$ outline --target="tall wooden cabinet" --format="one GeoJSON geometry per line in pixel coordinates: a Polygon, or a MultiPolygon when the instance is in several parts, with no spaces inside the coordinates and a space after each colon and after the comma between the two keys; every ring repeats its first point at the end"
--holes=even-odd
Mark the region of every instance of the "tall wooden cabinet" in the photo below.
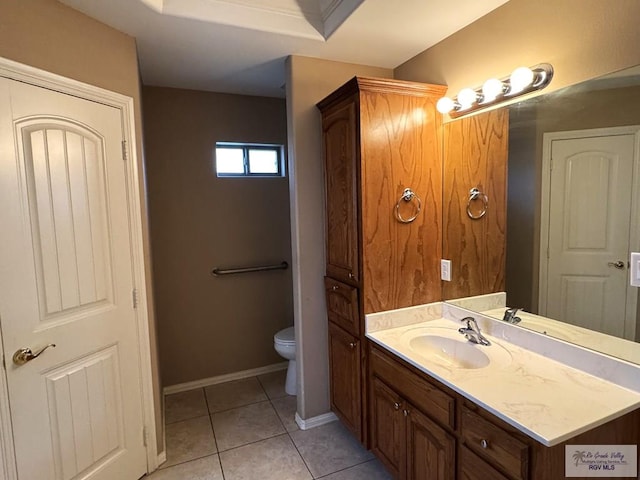
{"type": "Polygon", "coordinates": [[[441,205],[442,192],[441,117],[435,107],[437,100],[445,94],[446,87],[394,80],[355,77],[318,104],[322,117],[326,195],[326,293],[329,324],[330,385],[332,409],[363,443],[368,443],[366,428],[366,349],[363,345],[365,314],[441,300],[440,270],[442,218],[441,205]],[[402,195],[408,187],[416,196],[404,200],[402,195]],[[397,215],[406,220],[415,215],[415,220],[403,224],[397,215]]]}

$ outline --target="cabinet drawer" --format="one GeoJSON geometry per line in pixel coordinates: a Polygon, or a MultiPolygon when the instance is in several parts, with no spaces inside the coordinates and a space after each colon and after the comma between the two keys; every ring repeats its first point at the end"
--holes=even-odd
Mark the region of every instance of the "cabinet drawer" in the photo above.
{"type": "Polygon", "coordinates": [[[453,429],[455,424],[455,399],[410,371],[392,359],[380,350],[374,347],[371,351],[370,359],[371,373],[379,378],[392,387],[417,408],[441,424],[453,429]]]}
{"type": "Polygon", "coordinates": [[[356,336],[360,336],[360,320],[357,288],[343,283],[329,277],[325,277],[325,289],[328,317],[330,321],[340,326],[350,333],[356,336]]]}
{"type": "Polygon", "coordinates": [[[529,447],[502,429],[463,406],[461,417],[461,432],[464,443],[479,456],[485,459],[490,463],[500,468],[509,475],[519,480],[525,480],[529,478],[528,472],[529,462],[529,447]]]}
{"type": "Polygon", "coordinates": [[[458,480],[508,480],[509,479],[497,471],[465,447],[463,445],[459,450],[459,455],[458,480]]]}

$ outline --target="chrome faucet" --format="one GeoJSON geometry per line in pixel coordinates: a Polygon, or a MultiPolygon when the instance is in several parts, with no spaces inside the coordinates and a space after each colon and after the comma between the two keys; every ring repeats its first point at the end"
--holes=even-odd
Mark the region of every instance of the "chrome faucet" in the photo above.
{"type": "Polygon", "coordinates": [[[517,317],[516,314],[519,309],[520,308],[510,308],[505,311],[505,313],[503,319],[503,321],[513,324],[518,324],[521,320],[521,318],[517,317]]]}
{"type": "Polygon", "coordinates": [[[485,346],[491,345],[491,342],[483,336],[478,325],[476,321],[473,317],[465,317],[460,321],[466,322],[467,326],[459,329],[459,333],[464,335],[468,341],[477,344],[485,346]]]}

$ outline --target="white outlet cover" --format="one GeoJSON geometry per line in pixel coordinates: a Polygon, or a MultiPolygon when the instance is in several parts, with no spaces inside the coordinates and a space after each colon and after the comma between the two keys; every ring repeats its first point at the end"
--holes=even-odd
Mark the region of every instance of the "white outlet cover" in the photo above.
{"type": "Polygon", "coordinates": [[[449,260],[441,259],[441,280],[446,281],[451,281],[451,261],[449,260]]]}
{"type": "Polygon", "coordinates": [[[640,287],[640,252],[631,252],[630,269],[630,286],[640,287]]]}

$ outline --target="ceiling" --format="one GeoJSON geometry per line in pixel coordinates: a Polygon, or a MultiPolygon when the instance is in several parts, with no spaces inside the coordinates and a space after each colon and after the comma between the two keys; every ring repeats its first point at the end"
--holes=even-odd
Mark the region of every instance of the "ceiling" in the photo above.
{"type": "Polygon", "coordinates": [[[145,85],[162,86],[209,91],[277,97],[284,97],[285,60],[288,55],[300,55],[387,68],[394,68],[509,0],[206,0],[58,0],[136,38],[142,79],[145,85]]]}

